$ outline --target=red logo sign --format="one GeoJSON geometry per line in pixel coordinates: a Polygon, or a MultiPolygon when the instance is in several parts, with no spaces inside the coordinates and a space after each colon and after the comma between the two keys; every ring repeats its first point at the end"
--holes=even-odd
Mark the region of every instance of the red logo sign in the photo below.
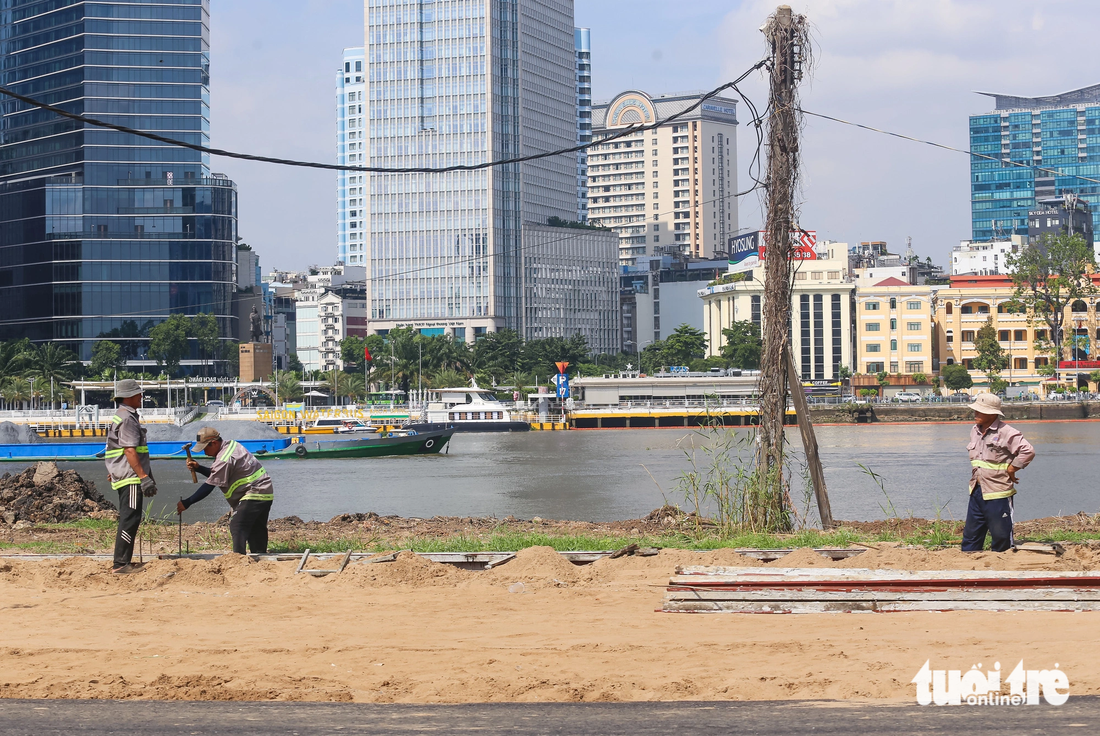
{"type": "MultiPolygon", "coordinates": [[[[789,260],[817,260],[816,248],[816,231],[801,231],[790,231],[791,247],[789,260]]],[[[766,231],[761,231],[761,237],[760,256],[762,260],[765,256],[766,246],[766,231]]]]}

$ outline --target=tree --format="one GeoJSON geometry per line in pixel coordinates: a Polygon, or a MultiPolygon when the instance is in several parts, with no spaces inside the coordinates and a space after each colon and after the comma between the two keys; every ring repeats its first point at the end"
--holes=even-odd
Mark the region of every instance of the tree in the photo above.
{"type": "Polygon", "coordinates": [[[291,353],[288,357],[287,370],[302,376],[304,371],[304,367],[296,353],[291,353]]]}
{"type": "Polygon", "coordinates": [[[364,342],[363,338],[356,336],[349,336],[342,339],[340,343],[341,360],[344,366],[344,370],[348,372],[361,372],[364,361],[364,342]]]}
{"type": "Polygon", "coordinates": [[[1000,382],[999,373],[1007,367],[1009,360],[998,340],[997,332],[990,317],[985,324],[975,333],[974,346],[977,353],[973,364],[980,370],[986,373],[991,392],[998,393],[994,388],[994,382],[1000,382]]]}
{"type": "Polygon", "coordinates": [[[945,385],[949,390],[956,391],[968,389],[973,385],[973,381],[968,370],[964,365],[958,364],[944,366],[941,370],[941,377],[945,385]]]}
{"type": "Polygon", "coordinates": [[[674,331],[664,342],[664,356],[670,365],[688,365],[691,360],[704,357],[706,350],[706,337],[702,331],[685,323],[677,327],[674,331]]]}
{"type": "Polygon", "coordinates": [[[1006,261],[1016,288],[1014,297],[1027,311],[1031,324],[1042,323],[1048,328],[1049,340],[1035,340],[1039,349],[1050,352],[1053,371],[1056,376],[1063,353],[1065,311],[1075,301],[1098,291],[1089,276],[1096,266],[1092,245],[1079,235],[1060,235],[1053,237],[1046,235],[1037,243],[1025,248],[1018,254],[1010,254],[1006,261]]]}
{"type": "Polygon", "coordinates": [[[841,364],[838,368],[837,373],[837,378],[842,379],[846,379],[852,377],[852,372],[850,368],[846,365],[841,364]]]}
{"type": "Polygon", "coordinates": [[[216,354],[220,340],[217,320],[212,313],[199,313],[192,318],[190,326],[190,336],[195,337],[204,368],[204,375],[206,375],[209,361],[213,359],[216,354]]]}
{"type": "Polygon", "coordinates": [[[288,371],[282,371],[278,376],[277,383],[278,394],[280,401],[300,401],[303,397],[303,392],[298,377],[294,372],[288,371]]]}
{"type": "Polygon", "coordinates": [[[52,380],[56,383],[71,379],[78,370],[77,357],[72,351],[56,343],[44,343],[34,348],[29,357],[31,368],[30,374],[41,379],[47,388],[52,380]]]}
{"type": "Polygon", "coordinates": [[[518,333],[511,329],[505,329],[492,333],[488,333],[476,342],[473,349],[472,364],[476,371],[502,375],[512,372],[521,367],[521,361],[524,350],[523,342],[518,333]]]}
{"type": "Polygon", "coordinates": [[[107,340],[99,340],[93,345],[92,356],[89,372],[94,376],[100,377],[112,375],[118,369],[124,365],[122,357],[122,348],[118,343],[107,340]]]}
{"type": "Polygon", "coordinates": [[[184,314],[173,314],[168,319],[152,328],[149,333],[149,356],[155,360],[160,368],[166,368],[170,377],[174,376],[178,371],[182,360],[187,354],[188,348],[188,337],[190,330],[190,322],[184,314]]]}
{"type": "Polygon", "coordinates": [[[462,387],[468,385],[469,381],[465,375],[449,369],[445,369],[435,374],[428,383],[429,387],[433,389],[462,387]]]}
{"type": "Polygon", "coordinates": [[[763,344],[759,326],[751,321],[734,321],[729,328],[722,329],[725,344],[720,349],[720,354],[732,367],[744,369],[759,369],[761,352],[763,344]]]}
{"type": "Polygon", "coordinates": [[[23,340],[0,343],[0,381],[21,376],[27,364],[30,345],[29,340],[23,340]]]}

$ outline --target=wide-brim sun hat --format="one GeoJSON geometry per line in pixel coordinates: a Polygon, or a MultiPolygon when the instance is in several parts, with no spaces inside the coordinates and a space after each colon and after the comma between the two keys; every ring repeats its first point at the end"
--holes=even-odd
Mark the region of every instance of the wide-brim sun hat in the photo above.
{"type": "Polygon", "coordinates": [[[143,392],[137,381],[133,379],[124,379],[115,383],[114,393],[111,400],[123,399],[142,394],[143,392]]]}
{"type": "Polygon", "coordinates": [[[976,412],[984,414],[1004,416],[1002,409],[1001,411],[1002,402],[1001,398],[991,393],[982,393],[975,398],[974,402],[968,405],[968,408],[976,412]]]}

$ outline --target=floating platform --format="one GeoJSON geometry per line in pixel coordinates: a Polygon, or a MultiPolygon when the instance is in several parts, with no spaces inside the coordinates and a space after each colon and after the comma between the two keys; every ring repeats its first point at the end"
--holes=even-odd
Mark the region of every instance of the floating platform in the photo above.
{"type": "MultiPolygon", "coordinates": [[[[626,408],[586,409],[573,412],[570,417],[573,428],[578,429],[665,428],[712,426],[755,426],[759,424],[758,411],[754,408],[724,408],[718,407],[704,408],[673,407],[669,408],[626,408]]],[[[792,425],[798,422],[793,408],[786,411],[785,424],[792,425]]]]}

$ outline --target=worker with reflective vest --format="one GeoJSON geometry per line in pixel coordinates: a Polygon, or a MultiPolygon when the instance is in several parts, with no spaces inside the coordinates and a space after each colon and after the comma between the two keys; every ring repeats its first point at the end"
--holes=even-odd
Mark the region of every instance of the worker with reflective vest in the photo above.
{"type": "Polygon", "coordinates": [[[1019,430],[1004,423],[1000,397],[983,392],[969,406],[975,413],[975,424],[971,430],[969,443],[967,448],[972,469],[969,504],[961,548],[965,552],[983,551],[987,532],[992,536],[991,549],[996,552],[1005,551],[1014,546],[1013,531],[1013,497],[1016,493],[1017,472],[1027,466],[1035,457],[1034,449],[1019,430]]]}
{"type": "Polygon", "coordinates": [[[114,550],[112,572],[121,574],[130,572],[135,540],[142,517],[143,497],[156,496],[157,488],[151,472],[149,451],[146,440],[146,430],[141,424],[138,411],[142,404],[142,388],[134,379],[123,379],[116,384],[113,397],[117,410],[108,429],[104,457],[111,488],[119,493],[118,520],[114,550]]]}
{"type": "Polygon", "coordinates": [[[217,430],[205,426],[198,434],[194,449],[216,459],[208,469],[191,458],[186,466],[208,478],[191,497],[180,501],[176,507],[179,514],[211,493],[216,486],[222,491],[232,510],[230,525],[233,553],[246,554],[246,543],[251,554],[266,553],[268,541],[267,523],[273,500],[273,484],[265,469],[251,453],[235,440],[224,442],[217,430]]]}

